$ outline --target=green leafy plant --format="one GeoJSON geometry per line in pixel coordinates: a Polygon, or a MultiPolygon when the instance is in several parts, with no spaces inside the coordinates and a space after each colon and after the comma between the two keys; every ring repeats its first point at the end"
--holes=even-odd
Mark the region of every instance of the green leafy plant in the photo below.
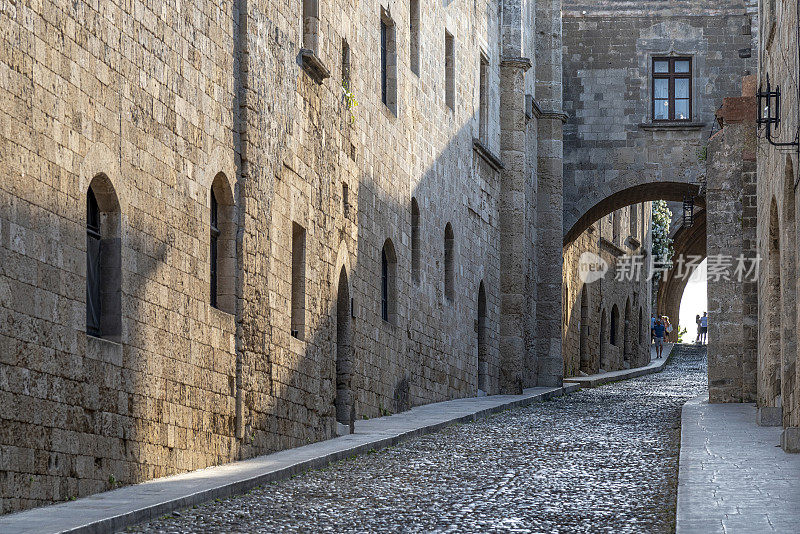
{"type": "Polygon", "coordinates": [[[697,153],[698,161],[703,162],[707,161],[707,149],[708,149],[707,145],[697,149],[697,153]]]}
{"type": "Polygon", "coordinates": [[[342,88],[345,104],[350,113],[350,121],[352,125],[355,121],[355,114],[354,110],[359,104],[353,93],[350,88],[348,83],[344,82],[342,84],[342,88]]]}
{"type": "Polygon", "coordinates": [[[677,336],[677,342],[679,343],[683,343],[683,336],[687,333],[687,329],[684,327],[685,328],[681,328],[677,336]]]}
{"type": "MultiPolygon", "coordinates": [[[[673,251],[672,240],[669,235],[672,212],[667,206],[666,201],[660,200],[652,203],[652,247],[651,252],[655,263],[671,263],[673,251]]],[[[661,272],[654,272],[654,280],[659,280],[661,276],[661,272]]]]}

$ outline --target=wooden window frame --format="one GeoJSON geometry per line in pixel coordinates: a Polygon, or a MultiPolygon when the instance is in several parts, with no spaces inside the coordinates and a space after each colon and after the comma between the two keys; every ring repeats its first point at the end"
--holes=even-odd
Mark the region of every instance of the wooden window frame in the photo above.
{"type": "Polygon", "coordinates": [[[676,57],[653,57],[651,64],[652,73],[651,80],[651,112],[653,122],[691,122],[693,115],[693,64],[692,57],[686,56],[680,56],[676,57]],[[689,79],[689,113],[686,119],[675,118],[676,99],[675,96],[675,79],[689,79]],[[656,119],[656,91],[655,87],[657,79],[668,79],[668,118],[664,119],[656,119]],[[675,73],[675,61],[689,61],[689,69],[688,73],[675,73]],[[656,61],[669,61],[668,73],[656,73],[656,61]]]}

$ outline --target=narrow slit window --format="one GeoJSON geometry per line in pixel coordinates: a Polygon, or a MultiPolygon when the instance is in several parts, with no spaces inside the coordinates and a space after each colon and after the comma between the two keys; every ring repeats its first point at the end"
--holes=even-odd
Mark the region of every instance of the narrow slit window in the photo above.
{"type": "Polygon", "coordinates": [[[420,279],[421,264],[420,241],[420,213],[417,200],[412,197],[411,206],[411,236],[412,258],[412,276],[414,281],[419,283],[420,279]]]}
{"type": "Polygon", "coordinates": [[[451,224],[447,223],[445,230],[444,241],[444,265],[445,269],[444,276],[445,296],[447,300],[451,302],[454,300],[455,264],[455,257],[454,245],[455,243],[453,230],[451,224]]]}
{"type": "Polygon", "coordinates": [[[86,303],[87,327],[87,333],[98,338],[101,334],[101,243],[100,213],[94,191],[90,188],[87,195],[87,299],[86,303]]]}
{"type": "Polygon", "coordinates": [[[420,0],[410,0],[410,67],[412,72],[418,76],[420,73],[420,0]]]}
{"type": "Polygon", "coordinates": [[[484,145],[488,145],[488,125],[489,103],[489,96],[488,75],[489,65],[488,60],[485,56],[481,55],[480,60],[479,85],[479,139],[484,145]]]}
{"type": "Polygon", "coordinates": [[[455,61],[454,38],[450,33],[445,32],[445,98],[446,104],[451,110],[455,110],[455,61]]]}
{"type": "Polygon", "coordinates": [[[319,52],[320,21],[319,16],[319,0],[303,0],[303,47],[317,55],[319,52]]]}
{"type": "Polygon", "coordinates": [[[388,261],[385,249],[382,250],[381,265],[382,272],[381,275],[381,289],[382,293],[381,306],[381,314],[384,321],[389,321],[388,305],[389,301],[388,278],[389,274],[388,269],[388,261]]]}
{"type": "Polygon", "coordinates": [[[346,40],[342,39],[342,63],[341,67],[342,85],[343,89],[347,92],[351,92],[351,55],[350,48],[346,40]]]}
{"type": "Polygon", "coordinates": [[[209,257],[210,265],[210,302],[213,307],[218,307],[218,248],[220,233],[219,228],[218,209],[218,205],[216,197],[212,188],[210,202],[210,253],[209,257]]]}
{"type": "Polygon", "coordinates": [[[381,97],[382,101],[390,110],[395,115],[397,115],[397,59],[396,30],[395,25],[387,13],[382,12],[380,26],[380,57],[381,79],[381,97]]]}
{"type": "Polygon", "coordinates": [[[305,281],[306,275],[305,271],[306,251],[306,231],[302,226],[296,223],[292,223],[292,247],[291,294],[291,336],[300,339],[304,339],[305,313],[305,281]]]}
{"type": "Polygon", "coordinates": [[[381,316],[384,321],[393,324],[395,323],[396,306],[396,256],[392,241],[387,239],[384,244],[381,254],[381,316]]]}

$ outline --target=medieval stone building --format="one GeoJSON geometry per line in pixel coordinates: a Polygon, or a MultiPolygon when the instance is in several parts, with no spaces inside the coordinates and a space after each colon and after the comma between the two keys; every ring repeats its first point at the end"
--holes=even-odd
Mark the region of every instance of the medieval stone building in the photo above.
{"type": "Polygon", "coordinates": [[[561,268],[562,200],[560,0],[480,0],[476,2],[243,0],[156,3],[138,1],[0,3],[0,455],[0,507],[6,512],[324,439],[348,430],[354,419],[378,416],[427,402],[561,383],[561,268]]]}
{"type": "MultiPolygon", "coordinates": [[[[760,423],[785,427],[781,444],[786,451],[800,452],[800,389],[798,383],[797,311],[798,279],[797,235],[798,207],[795,197],[798,181],[798,129],[800,125],[800,52],[798,48],[797,33],[800,22],[797,3],[778,0],[761,1],[760,22],[758,89],[763,92],[780,90],[780,107],[773,94],[769,101],[763,99],[759,112],[762,117],[778,119],[777,123],[760,125],[756,142],[755,129],[752,125],[750,135],[757,147],[755,154],[757,169],[757,226],[754,230],[760,262],[757,298],[757,328],[753,328],[754,339],[757,330],[757,366],[750,353],[745,353],[745,361],[753,371],[744,385],[747,400],[758,402],[760,423]]],[[[753,96],[752,107],[757,105],[753,96]]]]}
{"type": "Polygon", "coordinates": [[[666,277],[659,286],[658,309],[651,309],[651,284],[645,280],[647,267],[653,263],[650,254],[650,200],[669,200],[679,223],[672,231],[676,254],[706,256],[706,222],[704,206],[706,159],[706,145],[716,126],[715,112],[723,97],[739,93],[741,76],[755,71],[755,58],[752,51],[757,21],[754,2],[729,0],[690,2],[637,2],[625,0],[582,1],[565,0],[563,10],[564,110],[570,118],[564,128],[564,373],[607,371],[649,362],[649,318],[653,312],[669,316],[677,328],[680,299],[688,277],[666,277]],[[594,251],[611,266],[604,279],[585,285],[578,274],[580,256],[586,251],[594,251]],[[691,227],[681,228],[679,211],[685,198],[696,204],[691,227]],[[630,261],[640,262],[643,266],[639,282],[631,281],[630,261]],[[624,265],[625,277],[615,276],[624,265]]]}

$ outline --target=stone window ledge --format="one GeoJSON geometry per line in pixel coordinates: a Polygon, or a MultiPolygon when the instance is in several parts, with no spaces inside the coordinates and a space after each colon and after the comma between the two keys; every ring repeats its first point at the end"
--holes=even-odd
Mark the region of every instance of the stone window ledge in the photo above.
{"type": "Polygon", "coordinates": [[[626,251],[611,241],[605,238],[606,237],[601,237],[600,240],[601,247],[604,248],[613,254],[614,256],[619,257],[625,255],[626,251]]]}
{"type": "Polygon", "coordinates": [[[699,130],[705,127],[706,123],[699,122],[677,121],[665,121],[663,122],[651,122],[641,123],[638,125],[640,129],[647,130],[699,130]]]}
{"type": "Polygon", "coordinates": [[[321,84],[326,78],[330,77],[330,72],[319,57],[310,49],[304,48],[300,50],[300,56],[302,67],[312,78],[316,83],[321,84]]]}
{"type": "Polygon", "coordinates": [[[628,244],[631,249],[635,250],[641,247],[641,242],[636,238],[632,236],[629,236],[627,240],[628,244]]]}
{"type": "Polygon", "coordinates": [[[477,138],[473,138],[473,150],[478,155],[491,167],[496,171],[503,170],[504,166],[498,156],[497,156],[477,138]]]}

